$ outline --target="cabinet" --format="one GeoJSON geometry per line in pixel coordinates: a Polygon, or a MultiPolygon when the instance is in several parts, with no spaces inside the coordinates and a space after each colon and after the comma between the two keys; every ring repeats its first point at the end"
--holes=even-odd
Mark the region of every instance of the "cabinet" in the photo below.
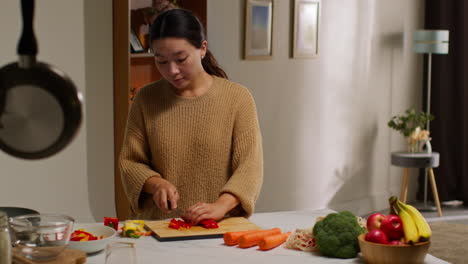
{"type": "MultiPolygon", "coordinates": [[[[113,55],[114,61],[113,65],[114,87],[114,149],[115,189],[115,199],[117,216],[121,219],[128,219],[130,211],[129,203],[124,193],[118,166],[118,158],[122,145],[127,117],[132,94],[144,85],[162,78],[161,77],[155,66],[153,56],[147,53],[130,54],[130,30],[132,18],[131,15],[131,5],[133,0],[127,1],[113,0],[113,55]]],[[[206,20],[207,0],[177,0],[179,7],[191,10],[198,16],[206,30],[206,20]]]]}

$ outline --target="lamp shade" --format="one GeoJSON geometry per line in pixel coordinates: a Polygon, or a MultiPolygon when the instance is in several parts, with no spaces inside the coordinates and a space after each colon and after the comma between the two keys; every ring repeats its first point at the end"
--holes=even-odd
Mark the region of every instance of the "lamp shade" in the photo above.
{"type": "Polygon", "coordinates": [[[413,51],[417,53],[425,53],[444,54],[448,54],[449,44],[449,30],[419,30],[414,32],[413,39],[414,43],[413,44],[413,51]]]}

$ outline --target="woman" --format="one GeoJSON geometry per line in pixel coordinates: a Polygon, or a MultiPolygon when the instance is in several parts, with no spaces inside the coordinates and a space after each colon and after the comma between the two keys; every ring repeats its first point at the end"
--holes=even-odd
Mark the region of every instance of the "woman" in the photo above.
{"type": "Polygon", "coordinates": [[[226,74],[217,64],[216,60],[208,50],[203,27],[198,19],[189,11],[181,9],[173,9],[163,13],[157,17],[151,28],[151,42],[155,57],[155,63],[163,79],[142,88],[135,97],[129,114],[123,148],[120,157],[120,167],[124,188],[131,205],[133,217],[144,219],[163,219],[174,217],[172,209],[181,208],[185,211],[182,216],[186,221],[195,224],[205,219],[219,220],[226,216],[250,216],[254,210],[254,205],[260,191],[263,180],[263,157],[260,132],[254,100],[245,87],[227,80],[226,74]]]}

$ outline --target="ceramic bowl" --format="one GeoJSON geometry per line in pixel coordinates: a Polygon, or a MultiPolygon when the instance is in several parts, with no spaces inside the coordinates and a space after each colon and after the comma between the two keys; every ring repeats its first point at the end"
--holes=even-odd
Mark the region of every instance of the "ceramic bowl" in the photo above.
{"type": "Polygon", "coordinates": [[[83,229],[87,232],[91,233],[93,235],[98,237],[103,236],[102,239],[87,241],[70,241],[69,248],[77,249],[85,252],[89,254],[98,252],[104,249],[109,242],[113,240],[116,235],[116,230],[110,227],[102,225],[104,223],[91,223],[89,224],[75,224],[74,230],[83,229]]]}
{"type": "Polygon", "coordinates": [[[427,254],[428,250],[430,246],[430,241],[419,243],[415,245],[389,245],[376,243],[365,241],[365,234],[361,234],[358,238],[359,243],[362,255],[365,261],[370,264],[378,264],[376,263],[385,264],[397,264],[401,263],[410,264],[424,263],[424,260],[427,254]]]}

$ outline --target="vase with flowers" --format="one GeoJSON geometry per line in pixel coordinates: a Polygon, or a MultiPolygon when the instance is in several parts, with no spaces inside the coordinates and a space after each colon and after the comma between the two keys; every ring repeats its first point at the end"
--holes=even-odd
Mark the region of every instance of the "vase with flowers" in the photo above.
{"type": "Polygon", "coordinates": [[[388,121],[388,126],[402,134],[406,138],[408,145],[408,152],[414,153],[415,152],[431,152],[430,135],[430,131],[423,129],[426,124],[434,119],[434,116],[428,113],[422,111],[418,112],[413,108],[405,110],[404,114],[393,116],[389,122],[388,121]]]}

